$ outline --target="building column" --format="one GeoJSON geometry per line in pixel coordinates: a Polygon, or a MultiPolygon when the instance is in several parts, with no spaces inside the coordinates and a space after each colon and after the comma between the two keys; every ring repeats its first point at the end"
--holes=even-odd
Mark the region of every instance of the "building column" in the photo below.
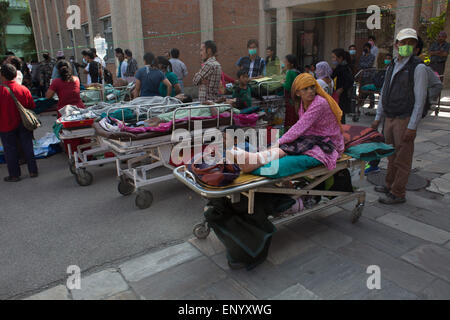
{"type": "Polygon", "coordinates": [[[36,8],[36,5],[35,0],[29,0],[30,12],[32,23],[35,42],[35,43],[37,54],[38,57],[40,52],[41,52],[44,45],[43,43],[43,39],[38,12],[36,8]]]}
{"type": "MultiPolygon", "coordinates": [[[[83,50],[78,47],[83,47],[85,46],[80,46],[80,44],[84,44],[82,31],[79,29],[74,29],[73,31],[72,29],[73,39],[73,43],[70,43],[70,48],[71,47],[73,47],[72,50],[73,55],[74,53],[75,59],[76,61],[80,61],[82,60],[81,51],[83,50]]],[[[76,0],[69,0],[69,5],[79,5],[79,2],[76,0]]],[[[70,41],[70,39],[69,38],[69,43],[70,41]]]]}
{"type": "Polygon", "coordinates": [[[292,53],[293,41],[293,25],[292,21],[293,17],[293,12],[292,8],[278,8],[277,11],[277,53],[278,57],[284,57],[287,55],[292,53]]]}
{"type": "Polygon", "coordinates": [[[137,61],[139,65],[142,65],[144,53],[144,44],[142,24],[142,15],[141,0],[126,1],[118,0],[110,0],[112,29],[113,29],[114,47],[122,47],[123,49],[128,48],[133,52],[133,56],[137,61]],[[134,23],[129,23],[131,21],[134,23]]]}
{"type": "Polygon", "coordinates": [[[422,0],[397,0],[396,21],[396,26],[395,35],[397,35],[399,31],[405,28],[412,28],[418,31],[422,0]]]}
{"type": "Polygon", "coordinates": [[[432,12],[432,17],[436,17],[441,15],[442,14],[441,9],[441,1],[433,0],[432,3],[433,7],[432,12]]]}
{"type": "MultiPolygon", "coordinates": [[[[331,63],[331,54],[333,50],[339,47],[339,41],[338,37],[339,23],[338,25],[339,17],[334,17],[332,18],[326,18],[324,24],[324,30],[325,28],[324,35],[323,56],[325,61],[331,63]]],[[[327,12],[326,15],[329,16],[336,16],[339,14],[336,12],[327,12]]]]}
{"type": "Polygon", "coordinates": [[[213,7],[213,0],[200,0],[199,5],[200,3],[200,12],[201,36],[201,41],[202,43],[208,40],[214,40],[214,17],[213,19],[214,14],[213,7]]]}
{"type": "Polygon", "coordinates": [[[96,20],[93,19],[98,16],[97,13],[97,8],[96,1],[90,0],[85,0],[86,4],[86,8],[88,17],[88,21],[90,38],[90,46],[94,48],[94,39],[97,34],[101,33],[101,30],[99,30],[98,24],[96,20]]]}
{"type": "Polygon", "coordinates": [[[46,1],[44,1],[44,9],[45,17],[47,25],[47,34],[49,41],[49,46],[50,56],[52,56],[53,57],[55,53],[54,51],[55,47],[53,43],[51,28],[50,23],[51,25],[51,20],[49,14],[48,6],[48,2],[46,1]]]}
{"type": "Polygon", "coordinates": [[[271,45],[271,17],[270,13],[267,12],[265,6],[266,0],[259,0],[259,40],[260,48],[263,52],[267,47],[271,45]]]}
{"type": "Polygon", "coordinates": [[[62,1],[56,1],[54,3],[55,5],[55,9],[57,21],[57,25],[58,31],[60,35],[59,37],[60,47],[63,52],[64,52],[65,48],[69,46],[66,45],[70,42],[70,39],[68,39],[68,35],[67,33],[65,17],[66,17],[66,8],[64,8],[64,2],[62,1]]]}

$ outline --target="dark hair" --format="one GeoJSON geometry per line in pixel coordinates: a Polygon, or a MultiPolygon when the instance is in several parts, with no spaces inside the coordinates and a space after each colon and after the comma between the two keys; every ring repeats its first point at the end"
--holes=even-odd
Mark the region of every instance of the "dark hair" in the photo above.
{"type": "Polygon", "coordinates": [[[143,57],[146,64],[152,66],[152,67],[155,66],[155,57],[153,53],[149,52],[148,52],[143,56],[145,57],[143,57]]]}
{"type": "Polygon", "coordinates": [[[123,50],[120,48],[116,48],[115,51],[116,54],[124,54],[123,50]]]}
{"type": "Polygon", "coordinates": [[[353,48],[357,48],[356,45],[353,44],[349,46],[349,49],[355,47],[353,48]]]}
{"type": "Polygon", "coordinates": [[[370,40],[373,40],[375,42],[376,41],[376,37],[372,35],[371,36],[370,35],[368,39],[370,40]]]}
{"type": "Polygon", "coordinates": [[[171,57],[176,58],[174,59],[178,59],[180,55],[180,51],[176,48],[173,48],[170,52],[171,57]]]}
{"type": "Polygon", "coordinates": [[[11,64],[4,64],[3,66],[2,64],[0,71],[1,75],[7,79],[9,81],[10,81],[14,80],[17,76],[17,69],[11,64]]]}
{"type": "Polygon", "coordinates": [[[372,49],[372,45],[368,42],[364,44],[363,48],[369,48],[369,50],[372,49]]]}
{"type": "Polygon", "coordinates": [[[22,63],[21,59],[15,56],[12,56],[10,59],[10,64],[12,64],[16,69],[17,70],[21,70],[22,68],[22,63]]]}
{"type": "Polygon", "coordinates": [[[348,52],[341,48],[337,48],[332,51],[336,56],[336,57],[341,58],[348,63],[352,62],[351,61],[351,56],[348,52]]]}
{"type": "Polygon", "coordinates": [[[250,39],[247,44],[247,48],[248,48],[253,44],[254,44],[258,47],[259,47],[259,43],[258,40],[254,39],[250,39]]]}
{"type": "Polygon", "coordinates": [[[95,56],[97,53],[97,52],[96,48],[90,48],[90,50],[95,56]]]}
{"type": "Polygon", "coordinates": [[[82,53],[83,56],[86,56],[90,58],[90,59],[94,59],[95,57],[94,53],[90,50],[84,50],[82,53]]]}
{"type": "Polygon", "coordinates": [[[211,40],[209,40],[204,43],[206,52],[207,52],[209,48],[210,49],[212,54],[212,55],[216,55],[217,51],[217,46],[215,42],[211,40]]]}
{"type": "Polygon", "coordinates": [[[311,69],[311,66],[309,65],[305,65],[306,66],[303,68],[307,69],[305,68],[311,69]]]}
{"type": "Polygon", "coordinates": [[[185,98],[181,100],[182,102],[186,104],[187,103],[192,103],[193,101],[193,99],[191,95],[184,94],[185,98]]]}
{"type": "Polygon", "coordinates": [[[268,57],[266,58],[267,62],[275,61],[276,60],[276,56],[274,47],[270,46],[265,50],[269,50],[273,52],[273,54],[274,52],[273,57],[268,57]]]}
{"type": "Polygon", "coordinates": [[[162,56],[158,56],[156,59],[157,64],[160,65],[161,65],[166,69],[170,71],[172,71],[172,66],[168,59],[167,58],[162,56]]]}
{"type": "Polygon", "coordinates": [[[389,57],[393,58],[393,55],[390,53],[388,53],[384,56],[386,57],[384,58],[389,57]]]}
{"type": "Polygon", "coordinates": [[[248,72],[246,70],[242,69],[238,71],[237,74],[237,78],[240,79],[240,77],[244,75],[248,76],[248,72]]]}
{"type": "Polygon", "coordinates": [[[293,55],[294,54],[290,54],[285,57],[288,62],[292,65],[293,65],[294,69],[297,69],[298,71],[299,67],[298,60],[297,56],[293,55]]]}
{"type": "Polygon", "coordinates": [[[15,53],[11,51],[8,51],[4,54],[7,56],[15,56],[15,53]]]}
{"type": "Polygon", "coordinates": [[[125,55],[129,56],[127,57],[132,57],[133,55],[131,50],[127,49],[123,52],[125,52],[125,55]]]}
{"type": "Polygon", "coordinates": [[[65,81],[73,81],[73,77],[72,68],[70,64],[65,60],[60,60],[56,65],[56,67],[62,80],[65,81]]]}
{"type": "Polygon", "coordinates": [[[417,56],[421,55],[424,47],[424,43],[421,37],[419,35],[416,47],[417,50],[418,48],[417,56]]]}

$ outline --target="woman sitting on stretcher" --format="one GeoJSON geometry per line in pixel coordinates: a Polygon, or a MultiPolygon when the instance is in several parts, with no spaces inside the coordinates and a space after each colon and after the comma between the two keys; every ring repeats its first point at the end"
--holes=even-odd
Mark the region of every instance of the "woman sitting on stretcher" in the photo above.
{"type": "Polygon", "coordinates": [[[249,173],[268,164],[273,161],[289,155],[307,155],[320,161],[330,170],[335,170],[337,162],[344,151],[344,138],[342,134],[341,119],[343,115],[339,106],[332,97],[327,94],[310,74],[303,73],[296,78],[293,84],[291,92],[295,105],[295,110],[299,117],[297,123],[269,150],[257,153],[249,153],[237,148],[227,151],[227,160],[238,164],[244,173],[249,173]],[[245,158],[245,163],[241,163],[245,158]]]}

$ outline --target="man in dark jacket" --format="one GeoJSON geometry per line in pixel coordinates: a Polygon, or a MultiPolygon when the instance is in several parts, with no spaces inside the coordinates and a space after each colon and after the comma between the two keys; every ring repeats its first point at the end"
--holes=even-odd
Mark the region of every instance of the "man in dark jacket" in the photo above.
{"type": "Polygon", "coordinates": [[[385,82],[381,92],[377,115],[372,127],[378,129],[381,119],[385,117],[384,133],[387,144],[393,144],[397,152],[389,158],[387,177],[385,186],[375,188],[376,192],[385,193],[385,197],[379,199],[381,203],[390,205],[404,203],[406,202],[406,187],[412,167],[414,148],[414,143],[418,126],[423,116],[427,99],[428,77],[426,66],[414,53],[418,40],[417,32],[413,29],[408,28],[400,31],[396,39],[396,47],[399,52],[399,57],[389,67],[386,73],[385,82]]]}

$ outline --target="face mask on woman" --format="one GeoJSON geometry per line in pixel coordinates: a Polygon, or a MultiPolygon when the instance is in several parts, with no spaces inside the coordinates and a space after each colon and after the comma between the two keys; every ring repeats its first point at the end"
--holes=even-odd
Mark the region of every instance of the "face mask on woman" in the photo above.
{"type": "Polygon", "coordinates": [[[385,65],[390,65],[392,61],[387,59],[385,60],[384,61],[385,65]]]}
{"type": "Polygon", "coordinates": [[[413,55],[414,47],[410,45],[402,45],[404,46],[399,46],[399,55],[403,57],[409,57],[413,55]]]}
{"type": "Polygon", "coordinates": [[[351,50],[349,51],[350,55],[356,55],[356,50],[351,50]]]}
{"type": "Polygon", "coordinates": [[[249,49],[249,54],[252,55],[256,55],[257,53],[257,49],[249,49]]]}

